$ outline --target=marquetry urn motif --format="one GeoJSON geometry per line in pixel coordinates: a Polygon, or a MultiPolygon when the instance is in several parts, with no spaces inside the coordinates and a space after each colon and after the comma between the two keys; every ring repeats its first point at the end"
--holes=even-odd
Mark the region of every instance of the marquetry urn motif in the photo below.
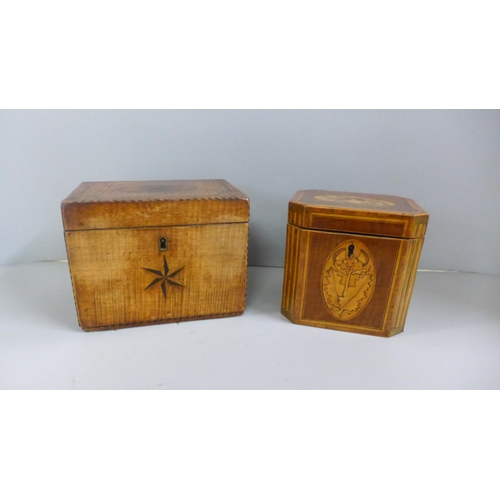
{"type": "Polygon", "coordinates": [[[346,320],[357,316],[368,304],[374,291],[376,279],[375,264],[368,248],[358,240],[348,240],[338,245],[328,257],[323,268],[322,279],[323,298],[327,307],[332,315],[339,320],[346,320]]]}
{"type": "Polygon", "coordinates": [[[249,203],[246,195],[224,180],[194,180],[190,181],[87,182],[82,184],[62,202],[62,212],[67,252],[79,324],[86,331],[112,329],[151,324],[239,315],[244,312],[246,299],[249,203]]]}
{"type": "Polygon", "coordinates": [[[309,190],[299,192],[290,200],[282,304],[282,313],[294,323],[381,336],[390,336],[403,331],[429,215],[412,200],[395,196],[309,190]]]}

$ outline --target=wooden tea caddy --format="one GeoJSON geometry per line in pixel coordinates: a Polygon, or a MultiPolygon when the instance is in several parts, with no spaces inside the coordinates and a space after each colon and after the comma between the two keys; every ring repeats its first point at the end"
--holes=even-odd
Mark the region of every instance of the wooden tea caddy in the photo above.
{"type": "Polygon", "coordinates": [[[289,204],[284,279],[282,302],[282,313],[291,321],[299,324],[365,334],[388,337],[403,331],[429,215],[411,199],[394,196],[315,190],[304,190],[296,193],[289,204]]]}
{"type": "Polygon", "coordinates": [[[239,315],[244,311],[246,297],[249,201],[246,195],[224,180],[188,180],[178,181],[84,182],[61,203],[67,253],[79,323],[85,331],[113,329],[143,325],[239,315]]]}

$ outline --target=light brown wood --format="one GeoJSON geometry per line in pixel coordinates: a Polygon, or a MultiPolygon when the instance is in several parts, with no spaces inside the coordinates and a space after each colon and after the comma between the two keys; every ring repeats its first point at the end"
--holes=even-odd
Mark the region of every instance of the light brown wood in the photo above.
{"type": "Polygon", "coordinates": [[[65,237],[75,299],[80,326],[87,331],[109,329],[186,320],[232,316],[244,313],[246,295],[249,203],[245,195],[224,181],[200,181],[170,182],[162,181],[155,193],[156,201],[146,200],[155,185],[147,182],[141,195],[141,183],[91,183],[76,190],[63,203],[63,211],[66,228],[65,237]],[[225,205],[224,223],[220,223],[221,217],[221,203],[228,200],[235,203],[225,205]],[[133,184],[134,198],[141,199],[139,210],[137,203],[127,198],[133,184]],[[204,220],[204,224],[173,224],[183,221],[204,220]],[[229,223],[231,207],[236,208],[235,222],[229,223]],[[117,208],[108,213],[109,204],[117,208]],[[214,199],[201,197],[209,193],[214,199]],[[96,224],[103,227],[87,229],[96,224]],[[160,212],[166,214],[163,219],[159,217],[160,212]],[[86,229],[73,230],[74,226],[86,229]],[[185,210],[183,220],[181,207],[185,210]],[[147,210],[148,202],[152,210],[147,210]]]}
{"type": "Polygon", "coordinates": [[[182,180],[180,181],[127,181],[105,182],[84,182],[62,202],[63,223],[66,230],[101,229],[110,228],[145,227],[223,223],[249,222],[249,204],[247,196],[225,180],[182,180]]]}
{"type": "Polygon", "coordinates": [[[379,336],[390,336],[403,331],[412,291],[428,218],[428,214],[412,200],[384,195],[369,195],[322,191],[299,191],[290,203],[282,303],[282,313],[294,323],[379,336]],[[352,204],[363,208],[351,208],[352,204]],[[374,236],[377,229],[381,233],[374,236]]]}

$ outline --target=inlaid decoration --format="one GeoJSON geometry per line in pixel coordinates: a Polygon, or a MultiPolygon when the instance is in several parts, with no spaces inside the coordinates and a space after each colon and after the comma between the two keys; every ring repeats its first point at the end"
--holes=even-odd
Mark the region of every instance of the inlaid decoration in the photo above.
{"type": "Polygon", "coordinates": [[[376,285],[376,273],[374,260],[369,250],[362,242],[353,239],[342,242],[329,255],[325,262],[321,279],[321,284],[324,301],[330,313],[336,318],[343,321],[350,320],[362,312],[371,300],[376,285]]]}
{"type": "Polygon", "coordinates": [[[363,197],[343,195],[319,195],[314,197],[319,200],[326,201],[341,203],[346,203],[356,205],[364,205],[381,207],[394,206],[395,204],[389,201],[380,199],[363,197]]]}
{"type": "Polygon", "coordinates": [[[141,268],[144,270],[157,276],[145,289],[146,290],[160,283],[161,290],[166,300],[167,294],[167,284],[174,286],[179,286],[184,287],[185,285],[181,283],[174,279],[177,275],[186,266],[183,266],[175,271],[169,272],[169,267],[165,256],[163,256],[163,270],[158,270],[147,268],[141,268]]]}

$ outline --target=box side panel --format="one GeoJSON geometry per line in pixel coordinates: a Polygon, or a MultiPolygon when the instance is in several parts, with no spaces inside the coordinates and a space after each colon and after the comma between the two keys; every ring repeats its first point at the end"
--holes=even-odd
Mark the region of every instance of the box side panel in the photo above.
{"type": "Polygon", "coordinates": [[[246,296],[248,235],[248,223],[158,228],[76,231],[66,231],[67,249],[80,324],[86,330],[111,328],[188,319],[216,317],[240,314],[244,311],[246,296]],[[160,251],[159,238],[167,238],[168,251],[160,251]]]}
{"type": "Polygon", "coordinates": [[[424,239],[422,238],[404,241],[404,257],[401,263],[401,268],[398,273],[399,278],[396,286],[396,290],[393,307],[390,320],[388,324],[389,332],[389,337],[403,331],[408,311],[415,280],[417,270],[424,239]]]}
{"type": "Polygon", "coordinates": [[[302,272],[305,260],[304,249],[307,236],[304,237],[304,231],[288,223],[287,228],[287,235],[285,263],[281,313],[292,321],[297,322],[299,313],[302,285],[302,272]]]}

